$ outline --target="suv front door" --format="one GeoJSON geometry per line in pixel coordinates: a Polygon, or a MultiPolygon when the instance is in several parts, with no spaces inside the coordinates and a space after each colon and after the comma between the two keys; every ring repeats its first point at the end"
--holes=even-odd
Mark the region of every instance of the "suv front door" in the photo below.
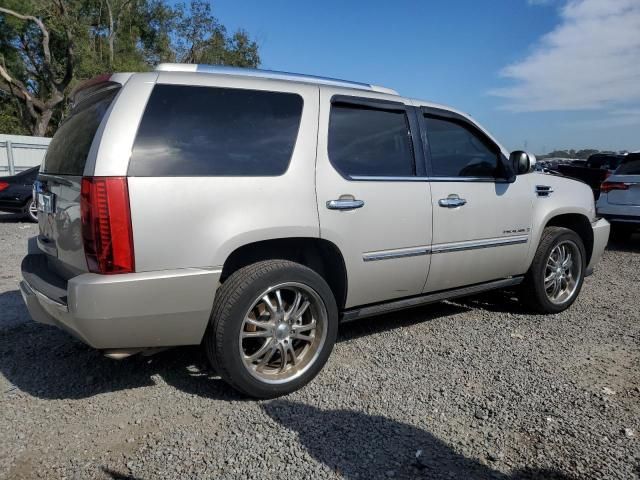
{"type": "Polygon", "coordinates": [[[321,94],[316,176],[316,184],[321,237],[336,244],[343,254],[348,276],[347,308],[421,293],[426,279],[430,258],[428,254],[431,241],[431,209],[429,185],[425,177],[417,115],[414,108],[387,95],[372,93],[370,99],[345,94],[344,90],[322,87],[321,94]]]}
{"type": "Polygon", "coordinates": [[[509,183],[506,160],[499,146],[477,126],[464,116],[441,109],[423,107],[420,121],[424,134],[427,172],[431,183],[433,218],[433,236],[431,265],[424,292],[432,292],[499,279],[524,273],[531,232],[533,190],[526,175],[516,177],[515,182],[509,183]]]}

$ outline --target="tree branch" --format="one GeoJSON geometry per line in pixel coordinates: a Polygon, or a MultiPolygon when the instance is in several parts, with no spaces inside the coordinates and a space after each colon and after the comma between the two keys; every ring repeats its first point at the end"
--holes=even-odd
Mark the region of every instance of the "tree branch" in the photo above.
{"type": "Polygon", "coordinates": [[[71,81],[73,77],[74,60],[74,47],[73,36],[68,26],[67,22],[68,18],[67,19],[68,13],[66,7],[63,1],[59,0],[58,5],[65,20],[63,23],[63,27],[67,38],[66,59],[66,63],[65,74],[61,82],[57,83],[54,81],[55,86],[62,92],[64,91],[71,81]]]}
{"type": "Polygon", "coordinates": [[[51,54],[49,45],[50,39],[49,31],[48,30],[40,19],[34,16],[28,15],[24,15],[4,7],[0,7],[0,13],[5,13],[19,19],[33,22],[37,25],[41,32],[43,37],[42,41],[44,64],[46,70],[49,77],[52,78],[51,61],[51,54]]]}
{"type": "MultiPolygon", "coordinates": [[[[36,119],[39,116],[35,109],[33,100],[37,100],[29,96],[25,96],[24,92],[18,87],[18,91],[14,88],[14,84],[8,83],[0,82],[0,90],[11,96],[14,99],[22,101],[26,106],[28,111],[32,118],[36,119]]],[[[0,66],[0,71],[4,70],[2,66],[0,66]]]]}

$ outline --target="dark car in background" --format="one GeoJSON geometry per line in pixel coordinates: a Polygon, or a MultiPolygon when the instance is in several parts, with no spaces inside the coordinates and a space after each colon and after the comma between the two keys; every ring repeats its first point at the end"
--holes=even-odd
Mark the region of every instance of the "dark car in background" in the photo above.
{"type": "Polygon", "coordinates": [[[35,204],[32,197],[33,185],[39,172],[39,167],[34,167],[14,175],[10,176],[0,177],[0,212],[12,213],[21,215],[32,221],[37,222],[37,212],[35,204]]]}
{"type": "Polygon", "coordinates": [[[566,176],[580,180],[588,184],[594,193],[594,197],[597,201],[600,195],[600,186],[618,167],[624,158],[624,155],[610,154],[594,154],[589,157],[583,165],[573,162],[570,164],[561,164],[557,165],[557,171],[566,176]]]}

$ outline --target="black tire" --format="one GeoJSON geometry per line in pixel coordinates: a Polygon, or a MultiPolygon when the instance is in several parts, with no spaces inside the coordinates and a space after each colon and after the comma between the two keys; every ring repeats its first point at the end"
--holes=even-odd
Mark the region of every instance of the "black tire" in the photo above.
{"type": "Polygon", "coordinates": [[[583,285],[586,266],[586,255],[584,245],[580,237],[572,230],[561,227],[548,227],[544,230],[532,263],[520,288],[521,301],[528,307],[537,312],[547,314],[553,314],[561,312],[571,306],[578,296],[583,285]],[[576,278],[575,290],[568,298],[560,303],[555,303],[550,300],[545,287],[545,276],[547,269],[547,262],[553,249],[560,244],[567,241],[572,242],[577,246],[580,256],[579,262],[580,268],[579,278],[576,278]]]}
{"type": "Polygon", "coordinates": [[[633,226],[621,224],[615,224],[615,223],[611,225],[610,236],[613,239],[619,241],[625,241],[629,239],[634,232],[635,228],[633,226]]]}
{"type": "Polygon", "coordinates": [[[233,273],[221,286],[217,292],[209,325],[204,340],[204,345],[209,361],[222,378],[234,388],[249,396],[259,398],[273,398],[287,394],[299,389],[313,379],[323,367],[331,352],[337,336],[338,318],[337,306],[331,290],[323,278],[314,271],[302,265],[286,260],[268,260],[252,264],[233,273]],[[304,371],[300,375],[282,383],[275,384],[262,381],[251,374],[243,359],[240,336],[244,321],[249,311],[262,293],[273,287],[288,282],[294,282],[314,290],[326,310],[326,336],[304,371]]]}

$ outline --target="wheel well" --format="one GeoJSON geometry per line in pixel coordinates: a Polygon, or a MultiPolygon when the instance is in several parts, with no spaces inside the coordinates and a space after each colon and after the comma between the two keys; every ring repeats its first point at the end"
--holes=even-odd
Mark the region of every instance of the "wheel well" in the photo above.
{"type": "Polygon", "coordinates": [[[588,265],[591,258],[593,247],[593,232],[591,224],[586,216],[579,214],[564,214],[551,218],[546,226],[555,226],[567,228],[575,231],[582,240],[586,251],[586,264],[588,265]]]}
{"type": "Polygon", "coordinates": [[[347,275],[346,268],[342,254],[336,245],[329,241],[317,238],[301,238],[289,238],[275,239],[256,242],[241,246],[232,252],[225,261],[221,276],[221,282],[225,281],[229,276],[239,269],[250,264],[263,260],[272,259],[283,259],[297,262],[310,268],[323,277],[333,292],[338,308],[343,309],[346,303],[347,287],[347,275]]]}

